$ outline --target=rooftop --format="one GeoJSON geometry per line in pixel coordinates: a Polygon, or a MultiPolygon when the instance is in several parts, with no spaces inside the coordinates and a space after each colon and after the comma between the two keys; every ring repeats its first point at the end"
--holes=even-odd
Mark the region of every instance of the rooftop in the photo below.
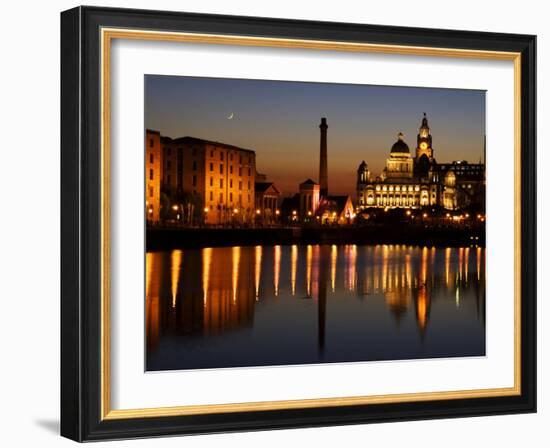
{"type": "Polygon", "coordinates": [[[186,136],[173,139],[166,136],[162,136],[162,140],[164,143],[185,144],[189,144],[210,145],[227,149],[247,152],[255,154],[255,151],[248,149],[225,143],[197,138],[198,137],[186,136]]]}

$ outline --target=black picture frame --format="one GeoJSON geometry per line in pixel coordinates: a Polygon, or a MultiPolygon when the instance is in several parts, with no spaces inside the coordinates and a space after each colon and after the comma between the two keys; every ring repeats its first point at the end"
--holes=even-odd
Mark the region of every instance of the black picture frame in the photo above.
{"type": "Polygon", "coordinates": [[[155,436],[322,426],[332,425],[536,412],[536,120],[536,36],[525,35],[320,22],[91,7],[78,7],[61,13],[61,435],[77,441],[147,437],[155,436]],[[511,396],[326,407],[313,408],[102,420],[101,403],[101,204],[100,101],[101,96],[100,31],[103,27],[309,40],[385,44],[421,47],[453,48],[521,53],[521,263],[521,359],[521,394],[511,396]]]}

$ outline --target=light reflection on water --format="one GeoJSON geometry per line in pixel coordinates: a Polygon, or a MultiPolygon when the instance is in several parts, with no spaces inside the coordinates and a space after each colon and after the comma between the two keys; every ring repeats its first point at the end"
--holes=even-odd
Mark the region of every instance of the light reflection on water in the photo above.
{"type": "Polygon", "coordinates": [[[354,245],[332,245],[280,246],[267,246],[192,249],[146,253],[146,310],[147,370],[181,369],[401,359],[459,356],[485,355],[485,248],[434,248],[397,245],[360,246],[354,245]]]}

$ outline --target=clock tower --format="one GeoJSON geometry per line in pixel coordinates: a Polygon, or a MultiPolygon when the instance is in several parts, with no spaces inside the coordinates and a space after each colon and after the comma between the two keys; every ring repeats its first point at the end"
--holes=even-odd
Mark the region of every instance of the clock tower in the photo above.
{"type": "Polygon", "coordinates": [[[426,113],[424,113],[421,126],[419,129],[419,133],[417,136],[416,161],[419,162],[421,158],[425,155],[431,163],[433,159],[432,136],[431,136],[427,118],[426,113]]]}

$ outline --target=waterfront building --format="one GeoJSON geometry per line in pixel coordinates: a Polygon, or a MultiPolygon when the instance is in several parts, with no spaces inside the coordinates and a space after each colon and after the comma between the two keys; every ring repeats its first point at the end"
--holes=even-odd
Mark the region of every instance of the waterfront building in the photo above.
{"type": "Polygon", "coordinates": [[[315,215],[319,206],[320,196],[320,185],[312,180],[308,179],[299,185],[299,214],[302,219],[313,216],[315,215]]]}
{"type": "Polygon", "coordinates": [[[416,208],[436,206],[451,210],[473,207],[484,209],[485,180],[485,167],[483,163],[473,164],[466,161],[456,161],[449,163],[439,163],[435,160],[431,133],[425,113],[417,137],[415,156],[413,157],[402,133],[398,133],[398,138],[391,148],[385,167],[379,177],[372,179],[366,162],[362,161],[357,170],[357,206],[360,211],[371,207],[386,208],[416,208]]]}
{"type": "Polygon", "coordinates": [[[273,224],[278,222],[280,213],[279,206],[279,199],[281,194],[273,182],[256,182],[255,187],[255,196],[256,218],[257,221],[262,224],[273,224]]]}
{"type": "Polygon", "coordinates": [[[158,223],[160,215],[161,175],[161,137],[159,132],[147,130],[145,138],[145,211],[146,221],[150,224],[158,223]]]}
{"type": "Polygon", "coordinates": [[[350,196],[346,195],[332,195],[321,198],[320,205],[317,211],[317,215],[322,224],[350,224],[355,217],[355,210],[350,196]]]}
{"type": "Polygon", "coordinates": [[[186,224],[190,224],[203,222],[207,224],[253,224],[255,213],[255,191],[256,157],[254,151],[223,143],[188,137],[173,139],[163,136],[161,140],[163,157],[162,190],[170,199],[176,219],[186,224]]]}

